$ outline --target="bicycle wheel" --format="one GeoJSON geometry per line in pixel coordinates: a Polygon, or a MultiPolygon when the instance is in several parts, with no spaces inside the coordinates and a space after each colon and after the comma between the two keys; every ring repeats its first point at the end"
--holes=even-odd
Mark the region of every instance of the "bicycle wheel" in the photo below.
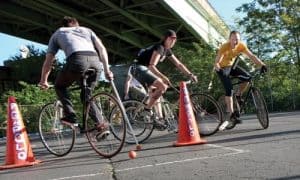
{"type": "Polygon", "coordinates": [[[223,95],[219,97],[218,102],[220,109],[221,107],[222,113],[224,113],[226,112],[226,109],[225,96],[223,95]]]}
{"type": "Polygon", "coordinates": [[[167,127],[168,131],[172,131],[176,133],[178,132],[178,115],[177,117],[178,111],[178,104],[176,105],[172,104],[165,100],[162,102],[163,104],[162,106],[164,118],[166,121],[168,126],[167,127]]]}
{"type": "Polygon", "coordinates": [[[266,103],[263,96],[259,90],[259,89],[253,87],[251,93],[254,105],[256,109],[256,111],[257,117],[260,123],[263,128],[264,129],[268,128],[269,124],[269,119],[268,112],[267,108],[266,103]]]}
{"type": "Polygon", "coordinates": [[[76,134],[74,129],[69,126],[62,123],[60,121],[63,115],[63,111],[61,103],[58,101],[55,102],[46,104],[42,109],[39,115],[39,135],[44,145],[49,152],[57,156],[63,156],[69,153],[72,149],[74,145],[76,134]]]}
{"type": "Polygon", "coordinates": [[[134,134],[138,142],[138,143],[142,143],[148,139],[151,135],[154,129],[154,123],[153,119],[153,115],[151,119],[145,117],[144,109],[144,105],[142,102],[134,100],[128,100],[123,102],[126,112],[128,118],[131,126],[133,130],[133,133],[127,126],[127,129],[126,142],[130,144],[136,143],[133,134],[134,134]]]}
{"type": "Polygon", "coordinates": [[[200,135],[205,136],[214,135],[212,134],[216,133],[223,120],[222,111],[218,104],[218,103],[215,99],[210,96],[206,94],[198,93],[199,94],[194,94],[190,95],[192,103],[195,116],[197,122],[200,135]]]}
{"type": "Polygon", "coordinates": [[[104,157],[109,158],[114,156],[120,152],[124,144],[125,140],[126,131],[125,120],[125,111],[122,111],[122,104],[113,96],[107,93],[102,92],[95,95],[90,99],[87,108],[87,117],[85,117],[85,125],[86,135],[89,142],[93,149],[100,155],[104,157]],[[100,121],[109,124],[109,128],[104,135],[102,130],[100,130],[95,125],[100,121]],[[89,113],[91,109],[91,105],[93,105],[94,109],[100,117],[94,117],[89,113]]]}

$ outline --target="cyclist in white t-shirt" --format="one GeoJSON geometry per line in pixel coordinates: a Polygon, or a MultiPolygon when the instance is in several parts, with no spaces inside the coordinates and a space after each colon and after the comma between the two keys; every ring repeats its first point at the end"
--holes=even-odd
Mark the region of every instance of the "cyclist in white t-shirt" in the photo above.
{"type": "Polygon", "coordinates": [[[124,90],[124,100],[132,99],[136,99],[135,97],[138,96],[139,98],[140,96],[145,97],[147,94],[147,92],[141,83],[132,76],[131,71],[132,66],[130,66],[128,71],[127,76],[125,83],[124,90]],[[137,95],[134,97],[130,94],[134,94],[137,95]],[[130,93],[131,92],[133,93],[130,93]]]}

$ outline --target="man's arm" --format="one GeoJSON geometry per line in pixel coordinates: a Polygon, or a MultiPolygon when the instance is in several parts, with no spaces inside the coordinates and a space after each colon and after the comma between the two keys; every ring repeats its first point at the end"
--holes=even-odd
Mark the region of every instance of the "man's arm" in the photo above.
{"type": "Polygon", "coordinates": [[[113,73],[110,71],[108,63],[108,58],[107,51],[102,42],[97,36],[95,39],[95,40],[94,44],[97,51],[99,55],[99,57],[102,63],[103,63],[105,74],[108,77],[106,78],[112,79],[113,77],[113,73]]]}
{"type": "Polygon", "coordinates": [[[220,69],[220,64],[219,64],[222,60],[224,56],[218,52],[217,57],[216,55],[214,67],[216,71],[219,71],[220,69]]]}
{"type": "Polygon", "coordinates": [[[262,66],[267,66],[256,56],[248,49],[244,52],[255,64],[262,66]]]}
{"type": "Polygon", "coordinates": [[[48,82],[48,78],[51,71],[53,62],[55,58],[54,54],[50,53],[47,53],[46,56],[45,60],[43,64],[41,75],[41,78],[39,84],[42,88],[47,89],[49,86],[47,80],[48,82]]]}

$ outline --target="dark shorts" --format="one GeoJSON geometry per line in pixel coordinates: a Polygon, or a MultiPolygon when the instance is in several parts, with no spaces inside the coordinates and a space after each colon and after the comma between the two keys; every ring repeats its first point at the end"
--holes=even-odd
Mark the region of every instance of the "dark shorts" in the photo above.
{"type": "Polygon", "coordinates": [[[237,65],[235,69],[227,69],[232,67],[230,67],[221,69],[218,71],[216,71],[224,87],[225,91],[225,95],[228,96],[232,96],[233,94],[233,87],[231,77],[235,77],[239,79],[240,81],[244,82],[248,82],[250,81],[252,77],[251,76],[247,71],[242,68],[238,66],[237,65]]]}
{"type": "Polygon", "coordinates": [[[136,78],[145,88],[146,89],[153,84],[156,79],[158,79],[158,77],[149,70],[148,67],[141,65],[136,65],[135,68],[132,68],[131,72],[134,78],[136,78]]]}

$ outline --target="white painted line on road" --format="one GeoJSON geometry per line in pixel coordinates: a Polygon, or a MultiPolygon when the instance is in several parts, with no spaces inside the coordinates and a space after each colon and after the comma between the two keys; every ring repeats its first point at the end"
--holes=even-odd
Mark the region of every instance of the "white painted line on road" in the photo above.
{"type": "MultiPolygon", "coordinates": [[[[164,162],[153,164],[146,165],[142,166],[127,168],[123,169],[115,170],[115,172],[122,172],[134,170],[147,168],[151,167],[167,165],[172,164],[188,162],[207,159],[212,159],[221,157],[237,155],[238,154],[250,152],[249,150],[245,150],[234,148],[228,147],[212,144],[206,144],[206,146],[211,146],[217,148],[219,148],[225,150],[234,151],[232,152],[223,154],[223,153],[217,155],[211,156],[198,157],[189,159],[185,159],[181,160],[164,162]]],[[[91,177],[105,174],[103,173],[97,173],[93,174],[89,174],[74,176],[57,178],[55,179],[50,179],[53,180],[62,180],[80,178],[87,177],[91,177]]]]}
{"type": "Polygon", "coordinates": [[[231,156],[243,153],[251,152],[249,150],[245,150],[233,148],[221,146],[219,145],[207,144],[205,145],[210,146],[227,150],[233,151],[235,152],[233,152],[222,154],[211,156],[198,157],[189,159],[178,160],[176,161],[171,161],[159,163],[147,165],[135,167],[128,168],[117,170],[114,171],[116,172],[121,172],[133,170],[145,168],[159,166],[171,164],[180,163],[188,162],[192,161],[208,159],[218,158],[220,157],[231,156]]]}
{"type": "Polygon", "coordinates": [[[250,150],[245,150],[239,149],[228,147],[218,145],[212,144],[208,144],[206,145],[218,148],[222,148],[222,149],[234,151],[242,153],[250,152],[250,150]]]}
{"type": "Polygon", "coordinates": [[[105,174],[103,173],[93,173],[95,174],[89,174],[75,176],[65,177],[58,178],[52,179],[49,180],[61,180],[72,179],[76,178],[91,177],[105,174]]]}

